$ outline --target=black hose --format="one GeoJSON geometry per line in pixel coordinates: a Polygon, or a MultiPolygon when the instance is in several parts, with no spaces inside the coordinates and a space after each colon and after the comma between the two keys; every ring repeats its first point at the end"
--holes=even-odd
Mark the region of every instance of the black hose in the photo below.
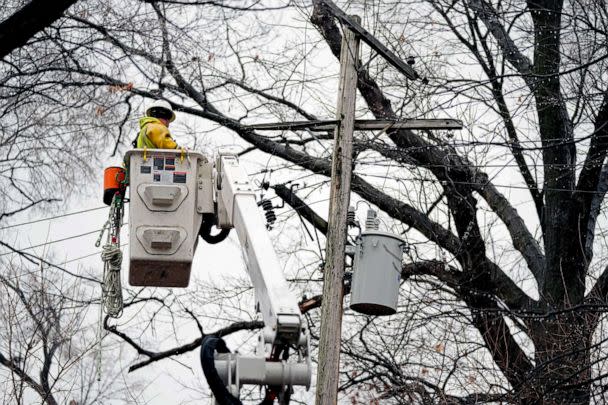
{"type": "MultiPolygon", "coordinates": [[[[208,384],[217,402],[221,405],[242,405],[241,401],[230,393],[218,373],[215,367],[215,359],[214,355],[216,351],[219,353],[228,353],[230,352],[226,345],[224,340],[216,336],[211,335],[205,337],[202,341],[201,346],[200,359],[204,374],[208,384]]],[[[274,402],[274,396],[271,391],[267,389],[265,397],[259,405],[272,405],[274,402]]],[[[289,403],[290,394],[289,389],[285,396],[286,403],[289,403]]]]}
{"type": "Polygon", "coordinates": [[[216,350],[219,353],[230,353],[225,343],[222,339],[215,336],[207,336],[202,340],[200,357],[201,363],[205,377],[216,401],[221,405],[242,405],[241,401],[230,393],[224,384],[215,367],[215,363],[214,354],[216,350]]]}
{"type": "Polygon", "coordinates": [[[221,242],[226,239],[229,234],[230,229],[222,229],[218,234],[212,235],[211,232],[212,228],[216,223],[214,215],[204,214],[200,229],[199,230],[199,234],[207,243],[214,244],[221,242]]]}

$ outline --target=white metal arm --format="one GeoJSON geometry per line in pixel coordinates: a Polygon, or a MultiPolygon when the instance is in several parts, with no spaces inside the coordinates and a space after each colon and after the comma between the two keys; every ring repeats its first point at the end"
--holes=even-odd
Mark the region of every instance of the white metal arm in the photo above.
{"type": "Polygon", "coordinates": [[[234,226],[245,253],[247,268],[255,290],[256,302],[264,320],[265,326],[264,338],[266,343],[284,343],[298,345],[302,334],[301,313],[295,296],[289,289],[284,277],[270,238],[261,212],[258,206],[248,177],[240,166],[236,156],[230,155],[223,155],[218,158],[217,173],[218,211],[225,209],[227,221],[234,226]]]}
{"type": "Polygon", "coordinates": [[[293,385],[309,386],[311,377],[311,367],[309,355],[308,334],[295,296],[289,289],[266,227],[265,221],[255,199],[255,195],[248,177],[239,164],[237,157],[231,154],[219,155],[215,169],[215,191],[217,206],[216,213],[218,225],[223,228],[234,227],[245,253],[247,269],[254,287],[257,310],[261,313],[265,326],[260,342],[264,350],[264,357],[220,356],[216,360],[216,367],[224,382],[229,385],[234,384],[237,391],[242,383],[251,383],[283,386],[286,390],[293,385]],[[274,349],[296,347],[298,362],[267,361],[274,349]],[[271,346],[271,350],[267,351],[267,346],[271,346]]]}

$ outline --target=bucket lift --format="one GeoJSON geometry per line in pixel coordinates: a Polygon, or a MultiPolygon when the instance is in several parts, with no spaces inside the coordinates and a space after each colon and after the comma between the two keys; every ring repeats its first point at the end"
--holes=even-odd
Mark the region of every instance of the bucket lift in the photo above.
{"type": "MultiPolygon", "coordinates": [[[[253,189],[235,154],[220,154],[214,163],[201,153],[179,150],[137,149],[127,152],[125,160],[129,163],[130,204],[129,209],[130,250],[129,283],[136,286],[185,287],[189,284],[192,262],[200,229],[210,229],[209,225],[201,227],[201,222],[211,221],[222,229],[235,229],[245,254],[246,266],[254,287],[256,307],[265,325],[259,336],[259,347],[255,356],[224,353],[216,354],[211,378],[203,367],[215,395],[228,395],[223,392],[217,393],[211,380],[220,378],[225,391],[237,396],[242,384],[254,384],[271,386],[280,403],[287,404],[293,386],[310,386],[311,368],[308,332],[294,294],[290,292],[268,233],[265,222],[256,202],[253,189]],[[289,350],[294,350],[296,355],[289,359],[289,350]]],[[[214,352],[216,342],[211,345],[214,352]]],[[[207,351],[203,346],[202,355],[207,351]]]]}

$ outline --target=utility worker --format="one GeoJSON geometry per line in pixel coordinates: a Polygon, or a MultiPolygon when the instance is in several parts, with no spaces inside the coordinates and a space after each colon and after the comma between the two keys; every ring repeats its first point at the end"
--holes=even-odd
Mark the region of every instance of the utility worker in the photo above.
{"type": "Polygon", "coordinates": [[[139,119],[140,131],[133,147],[139,148],[160,149],[175,149],[178,147],[176,143],[173,139],[168,129],[170,123],[174,121],[176,117],[169,103],[164,100],[156,100],[146,109],[144,118],[139,119]]]}

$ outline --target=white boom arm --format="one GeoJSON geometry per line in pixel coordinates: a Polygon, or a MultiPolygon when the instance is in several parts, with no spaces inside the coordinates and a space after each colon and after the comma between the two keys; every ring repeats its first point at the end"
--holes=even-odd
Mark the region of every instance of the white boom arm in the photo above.
{"type": "Polygon", "coordinates": [[[248,177],[239,164],[237,157],[231,154],[224,154],[219,156],[216,163],[215,186],[218,226],[222,228],[234,227],[245,253],[247,269],[254,287],[257,310],[261,313],[265,326],[261,338],[265,353],[264,357],[268,358],[273,351],[267,351],[267,345],[273,348],[285,345],[295,347],[298,353],[299,363],[281,364],[276,361],[266,362],[264,358],[248,358],[216,360],[216,367],[226,383],[232,382],[238,390],[240,383],[253,383],[285,386],[310,384],[311,372],[308,345],[308,334],[295,295],[290,291],[285,279],[266,227],[265,221],[255,199],[255,195],[248,177]]]}

